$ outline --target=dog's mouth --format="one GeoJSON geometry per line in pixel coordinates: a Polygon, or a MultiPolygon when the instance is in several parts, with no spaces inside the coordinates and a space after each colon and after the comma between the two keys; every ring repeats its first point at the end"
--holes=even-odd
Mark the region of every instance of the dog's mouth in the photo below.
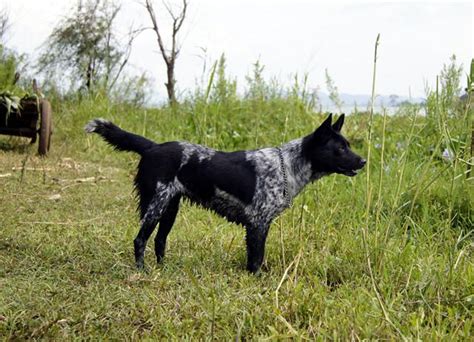
{"type": "Polygon", "coordinates": [[[361,169],[343,169],[341,168],[337,170],[337,173],[343,174],[347,176],[352,177],[356,175],[357,175],[360,170],[361,169]]]}
{"type": "Polygon", "coordinates": [[[347,170],[343,173],[346,175],[352,177],[358,174],[359,170],[347,170]]]}
{"type": "Polygon", "coordinates": [[[338,173],[343,174],[347,176],[352,177],[358,174],[361,169],[365,166],[366,162],[366,160],[361,158],[357,163],[350,163],[353,164],[346,168],[347,167],[338,167],[336,171],[338,173]]]}

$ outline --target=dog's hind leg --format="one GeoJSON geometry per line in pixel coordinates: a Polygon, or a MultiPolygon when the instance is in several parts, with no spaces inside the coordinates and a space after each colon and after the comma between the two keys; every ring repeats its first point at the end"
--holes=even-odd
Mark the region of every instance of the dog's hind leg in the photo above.
{"type": "Polygon", "coordinates": [[[179,205],[181,196],[178,195],[171,199],[171,200],[159,223],[159,228],[157,234],[155,238],[155,251],[157,262],[160,262],[163,258],[165,254],[165,250],[167,237],[175,221],[176,216],[179,209],[179,205]]]}
{"type": "Polygon", "coordinates": [[[265,244],[268,232],[269,227],[268,223],[264,225],[256,226],[250,226],[246,227],[246,234],[247,256],[247,270],[252,273],[257,273],[261,266],[263,261],[265,249],[265,244]]]}
{"type": "Polygon", "coordinates": [[[158,223],[167,209],[171,200],[177,195],[176,187],[171,183],[166,184],[158,183],[156,189],[155,195],[152,200],[142,220],[140,230],[134,241],[134,247],[136,266],[139,268],[143,268],[144,264],[144,254],[146,245],[149,238],[158,223]]]}

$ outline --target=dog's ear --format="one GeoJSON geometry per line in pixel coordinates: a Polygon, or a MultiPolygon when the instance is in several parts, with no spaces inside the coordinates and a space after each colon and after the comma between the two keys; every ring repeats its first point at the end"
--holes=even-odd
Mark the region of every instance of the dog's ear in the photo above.
{"type": "Polygon", "coordinates": [[[332,121],[332,113],[329,114],[329,115],[323,123],[314,131],[313,135],[316,139],[320,140],[322,139],[323,140],[328,137],[330,132],[332,129],[331,123],[332,121]]]}
{"type": "Polygon", "coordinates": [[[332,120],[332,113],[330,113],[326,120],[323,122],[321,126],[326,125],[331,126],[332,120]]]}
{"type": "Polygon", "coordinates": [[[332,127],[334,131],[339,132],[341,131],[344,121],[345,116],[343,113],[333,125],[332,127]]]}
{"type": "Polygon", "coordinates": [[[318,131],[320,129],[326,129],[331,128],[332,118],[332,113],[330,113],[328,117],[326,119],[320,126],[316,131],[318,131]]]}

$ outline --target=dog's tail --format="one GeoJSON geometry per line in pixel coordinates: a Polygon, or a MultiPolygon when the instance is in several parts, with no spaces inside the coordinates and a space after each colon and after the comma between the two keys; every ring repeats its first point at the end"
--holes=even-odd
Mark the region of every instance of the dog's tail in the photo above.
{"type": "Polygon", "coordinates": [[[102,138],[116,149],[122,151],[130,151],[135,152],[141,155],[155,144],[154,142],[143,137],[123,130],[109,121],[100,118],[98,119],[94,119],[87,123],[84,129],[87,133],[96,133],[103,137],[102,138]]]}

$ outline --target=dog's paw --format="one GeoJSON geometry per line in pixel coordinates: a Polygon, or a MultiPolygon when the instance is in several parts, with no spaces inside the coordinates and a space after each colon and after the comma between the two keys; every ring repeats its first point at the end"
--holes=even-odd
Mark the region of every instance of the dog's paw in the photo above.
{"type": "Polygon", "coordinates": [[[143,260],[138,261],[136,262],[136,266],[137,270],[142,271],[144,271],[145,268],[143,260]]]}

